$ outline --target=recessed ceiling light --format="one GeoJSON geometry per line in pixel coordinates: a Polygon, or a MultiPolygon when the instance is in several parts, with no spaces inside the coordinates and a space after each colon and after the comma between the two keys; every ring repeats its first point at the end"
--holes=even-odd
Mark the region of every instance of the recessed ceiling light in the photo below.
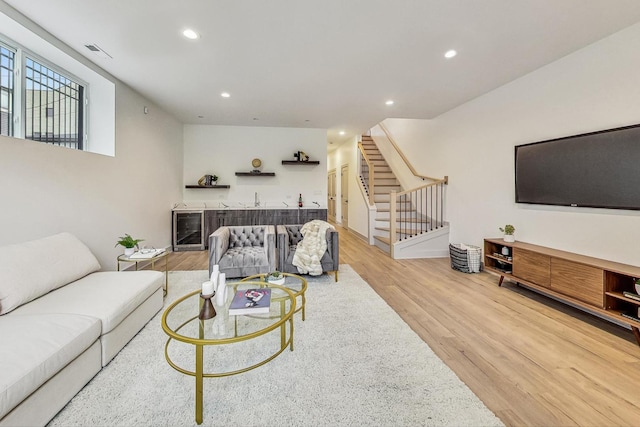
{"type": "Polygon", "coordinates": [[[222,91],[221,96],[225,98],[229,98],[230,96],[231,95],[227,92],[223,92],[222,91]]]}
{"type": "Polygon", "coordinates": [[[339,133],[340,135],[344,135],[345,133],[345,131],[340,131],[339,133]]]}
{"type": "Polygon", "coordinates": [[[183,34],[186,38],[194,40],[199,38],[199,37],[198,33],[191,29],[185,29],[183,32],[183,34]]]}
{"type": "Polygon", "coordinates": [[[394,101],[392,100],[388,100],[384,103],[387,105],[393,105],[394,103],[394,101]]]}
{"type": "Polygon", "coordinates": [[[453,50],[449,50],[444,54],[445,58],[452,58],[456,56],[457,55],[457,51],[453,50]]]}

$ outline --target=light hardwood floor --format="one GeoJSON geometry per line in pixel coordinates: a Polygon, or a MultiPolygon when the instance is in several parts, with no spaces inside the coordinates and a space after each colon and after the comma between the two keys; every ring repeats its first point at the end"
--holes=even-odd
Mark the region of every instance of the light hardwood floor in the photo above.
{"type": "MultiPolygon", "coordinates": [[[[640,350],[631,332],[505,281],[502,288],[497,286],[498,277],[489,273],[465,274],[451,270],[448,259],[393,260],[377,248],[369,245],[347,230],[337,226],[340,236],[340,263],[348,264],[370,285],[505,424],[511,426],[553,426],[568,425],[597,426],[640,425],[640,350]]],[[[207,252],[179,252],[170,254],[169,265],[170,270],[193,270],[208,269],[207,252]]]]}

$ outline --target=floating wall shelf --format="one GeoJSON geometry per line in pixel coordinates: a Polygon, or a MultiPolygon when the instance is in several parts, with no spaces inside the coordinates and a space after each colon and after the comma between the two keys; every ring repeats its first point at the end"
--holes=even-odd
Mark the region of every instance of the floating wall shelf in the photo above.
{"type": "Polygon", "coordinates": [[[275,173],[273,172],[235,172],[236,177],[237,176],[256,176],[254,177],[263,176],[267,176],[271,177],[275,176],[275,173]]]}
{"type": "Polygon", "coordinates": [[[192,189],[226,189],[230,188],[230,185],[185,185],[185,188],[192,189]]]}
{"type": "Polygon", "coordinates": [[[282,164],[285,165],[317,165],[321,162],[317,161],[300,161],[292,160],[294,161],[288,160],[282,160],[282,164]]]}

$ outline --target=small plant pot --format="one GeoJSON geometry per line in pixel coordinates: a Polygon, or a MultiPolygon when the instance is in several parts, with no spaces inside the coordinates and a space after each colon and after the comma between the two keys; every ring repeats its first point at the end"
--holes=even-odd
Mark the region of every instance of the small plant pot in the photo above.
{"type": "Polygon", "coordinates": [[[513,234],[509,235],[505,234],[503,237],[503,240],[506,242],[514,242],[515,240],[515,238],[513,234]]]}
{"type": "Polygon", "coordinates": [[[280,278],[267,277],[267,282],[270,283],[278,285],[284,285],[285,281],[285,276],[281,276],[280,278]]]}
{"type": "Polygon", "coordinates": [[[125,248],[124,251],[124,255],[128,257],[134,254],[135,252],[135,248],[125,248]]]}

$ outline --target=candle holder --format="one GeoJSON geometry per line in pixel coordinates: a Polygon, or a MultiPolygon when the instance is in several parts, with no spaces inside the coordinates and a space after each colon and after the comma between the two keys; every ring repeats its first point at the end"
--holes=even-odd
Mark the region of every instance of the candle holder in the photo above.
{"type": "Polygon", "coordinates": [[[200,294],[200,297],[204,300],[198,317],[201,320],[207,320],[212,318],[216,316],[216,312],[211,300],[215,294],[215,291],[214,293],[207,295],[200,294]]]}

